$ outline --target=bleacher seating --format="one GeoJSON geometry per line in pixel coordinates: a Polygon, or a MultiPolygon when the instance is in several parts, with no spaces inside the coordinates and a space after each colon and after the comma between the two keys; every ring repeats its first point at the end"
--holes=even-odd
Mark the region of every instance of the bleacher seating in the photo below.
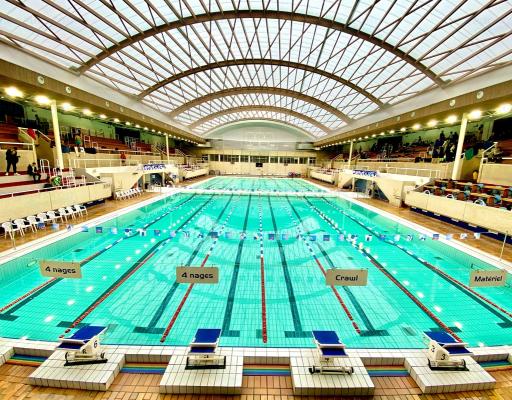
{"type": "Polygon", "coordinates": [[[445,180],[441,179],[437,179],[422,187],[423,193],[438,196],[444,196],[455,200],[468,201],[487,206],[501,208],[512,209],[512,187],[507,186],[463,181],[445,180]]]}
{"type": "MultiPolygon", "coordinates": [[[[512,139],[506,139],[508,140],[503,140],[498,142],[499,147],[502,152],[503,152],[502,157],[505,158],[512,158],[512,139]]],[[[508,164],[512,164],[512,159],[503,159],[502,162],[508,164]]]]}
{"type": "MultiPolygon", "coordinates": [[[[18,128],[15,124],[5,123],[0,123],[0,142],[4,142],[15,143],[19,142],[18,135],[18,128]]],[[[13,147],[16,147],[20,149],[24,147],[20,145],[13,145],[13,147]]],[[[9,147],[10,147],[10,145],[6,145],[9,147]]],[[[4,145],[4,146],[2,148],[6,146],[4,145]]]]}

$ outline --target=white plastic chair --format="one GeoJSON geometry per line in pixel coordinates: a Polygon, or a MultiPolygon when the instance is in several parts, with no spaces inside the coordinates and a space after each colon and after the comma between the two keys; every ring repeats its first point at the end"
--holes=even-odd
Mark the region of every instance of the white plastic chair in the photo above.
{"type": "Polygon", "coordinates": [[[76,219],[76,215],[79,214],[79,213],[70,206],[67,206],[63,209],[65,209],[72,218],[72,219],[76,219]]]}
{"type": "Polygon", "coordinates": [[[52,222],[53,223],[58,220],[63,221],[63,216],[60,212],[58,216],[55,211],[51,210],[50,210],[46,212],[47,217],[48,216],[47,220],[52,222]]]}
{"type": "Polygon", "coordinates": [[[38,229],[39,223],[37,219],[37,217],[33,216],[27,216],[26,219],[29,224],[30,224],[32,231],[34,231],[34,232],[38,229]]]}
{"type": "Polygon", "coordinates": [[[57,210],[60,216],[64,218],[65,221],[67,221],[69,216],[73,217],[73,214],[68,212],[65,208],[60,208],[57,210]]]}
{"type": "Polygon", "coordinates": [[[76,204],[72,206],[74,210],[78,212],[82,217],[84,212],[86,214],[88,214],[87,208],[84,206],[80,204],[76,204]]]}
{"type": "Polygon", "coordinates": [[[23,236],[23,232],[22,232],[21,228],[17,227],[13,227],[13,225],[9,222],[5,222],[1,224],[1,226],[4,230],[4,237],[5,239],[8,233],[11,239],[13,239],[16,232],[17,232],[22,236],[23,236]]]}
{"type": "Polygon", "coordinates": [[[16,227],[20,228],[21,232],[22,232],[24,236],[25,233],[26,228],[27,230],[31,228],[31,225],[27,223],[28,222],[24,219],[18,218],[20,219],[15,219],[13,222],[16,227]]]}
{"type": "MultiPolygon", "coordinates": [[[[50,219],[47,213],[39,213],[35,216],[40,220],[38,221],[46,224],[48,222],[53,222],[51,218],[50,219]]],[[[56,218],[55,215],[54,218],[56,218]]]]}

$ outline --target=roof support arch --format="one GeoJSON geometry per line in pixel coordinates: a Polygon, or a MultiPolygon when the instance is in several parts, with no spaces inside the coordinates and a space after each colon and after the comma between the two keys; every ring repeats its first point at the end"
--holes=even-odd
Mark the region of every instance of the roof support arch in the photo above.
{"type": "Polygon", "coordinates": [[[214,63],[207,64],[173,75],[141,92],[137,97],[142,98],[167,85],[180,79],[202,72],[218,68],[245,65],[266,65],[288,67],[314,73],[335,81],[343,85],[347,86],[366,97],[380,107],[384,104],[379,99],[364,89],[349,81],[344,79],[337,75],[309,65],[290,61],[275,59],[233,59],[231,60],[225,60],[214,63]]]}
{"type": "Polygon", "coordinates": [[[254,118],[249,117],[247,118],[243,118],[235,121],[231,121],[217,125],[204,133],[203,136],[204,139],[208,139],[212,135],[218,130],[224,127],[241,123],[247,122],[262,121],[271,122],[278,125],[282,125],[290,127],[305,135],[313,140],[318,140],[318,138],[314,136],[310,133],[302,128],[291,122],[284,121],[267,118],[258,118],[254,117],[254,118]]]}
{"type": "Polygon", "coordinates": [[[327,134],[331,134],[333,131],[317,121],[312,118],[295,111],[286,108],[274,106],[253,106],[249,105],[247,106],[235,107],[222,110],[208,115],[195,121],[195,122],[187,126],[192,130],[203,124],[216,118],[238,112],[249,111],[263,111],[276,112],[286,114],[303,120],[307,122],[321,130],[327,134]]]}
{"type": "Polygon", "coordinates": [[[320,100],[312,96],[309,96],[294,90],[276,87],[252,86],[241,87],[225,89],[199,97],[182,105],[170,112],[171,116],[175,117],[184,112],[192,108],[208,101],[234,95],[243,94],[272,94],[295,98],[312,104],[327,111],[346,123],[350,122],[351,118],[336,108],[327,103],[320,100]]]}
{"type": "Polygon", "coordinates": [[[371,43],[385,50],[390,52],[414,67],[428,77],[438,85],[443,85],[444,81],[426,66],[408,54],[397,48],[393,45],[374,36],[333,20],[316,16],[291,12],[272,10],[232,10],[194,15],[152,28],[132,36],[113,45],[95,56],[83,64],[79,71],[84,72],[104,59],[124,48],[144,39],[160,33],[189,26],[198,23],[229,19],[253,18],[287,20],[320,26],[331,29],[343,32],[371,43]]]}

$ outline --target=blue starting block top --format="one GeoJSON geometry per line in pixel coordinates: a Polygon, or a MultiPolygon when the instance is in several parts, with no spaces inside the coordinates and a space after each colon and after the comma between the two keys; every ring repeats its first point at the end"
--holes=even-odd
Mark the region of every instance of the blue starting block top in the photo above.
{"type": "Polygon", "coordinates": [[[438,331],[440,332],[424,332],[424,334],[432,340],[436,341],[440,344],[452,344],[459,343],[455,338],[446,332],[442,331],[438,331]]]}
{"type": "Polygon", "coordinates": [[[473,354],[465,347],[467,343],[462,343],[457,341],[454,337],[446,332],[442,331],[440,332],[424,332],[425,335],[432,340],[436,341],[441,346],[451,355],[466,355],[473,354]]]}
{"type": "Polygon", "coordinates": [[[104,332],[108,328],[101,326],[86,326],[78,330],[70,337],[62,339],[62,341],[57,347],[57,349],[66,350],[80,350],[82,346],[88,343],[92,339],[96,336],[104,332]]]}
{"type": "Polygon", "coordinates": [[[335,331],[312,331],[314,337],[316,341],[320,343],[320,345],[339,345],[343,344],[340,341],[338,336],[335,331]]]}
{"type": "Polygon", "coordinates": [[[221,335],[221,329],[198,329],[195,336],[194,341],[191,343],[217,343],[221,335]]]}

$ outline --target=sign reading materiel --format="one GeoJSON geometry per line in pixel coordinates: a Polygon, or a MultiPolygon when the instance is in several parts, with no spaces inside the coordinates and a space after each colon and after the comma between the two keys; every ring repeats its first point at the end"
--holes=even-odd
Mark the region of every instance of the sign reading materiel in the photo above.
{"type": "Polygon", "coordinates": [[[210,284],[214,284],[218,283],[219,279],[219,271],[217,267],[190,267],[182,266],[176,268],[176,281],[179,283],[187,283],[210,284]]]}
{"type": "Polygon", "coordinates": [[[368,270],[364,269],[330,269],[326,271],[326,284],[330,286],[363,286],[367,285],[368,277],[368,270]]]}
{"type": "Polygon", "coordinates": [[[40,271],[42,276],[58,278],[73,278],[77,279],[82,277],[81,270],[81,266],[80,262],[68,262],[64,261],[44,260],[39,260],[40,271]]]}
{"type": "Polygon", "coordinates": [[[470,272],[470,279],[469,286],[474,287],[495,287],[504,286],[506,283],[506,278],[507,272],[504,270],[475,270],[470,272]]]}

